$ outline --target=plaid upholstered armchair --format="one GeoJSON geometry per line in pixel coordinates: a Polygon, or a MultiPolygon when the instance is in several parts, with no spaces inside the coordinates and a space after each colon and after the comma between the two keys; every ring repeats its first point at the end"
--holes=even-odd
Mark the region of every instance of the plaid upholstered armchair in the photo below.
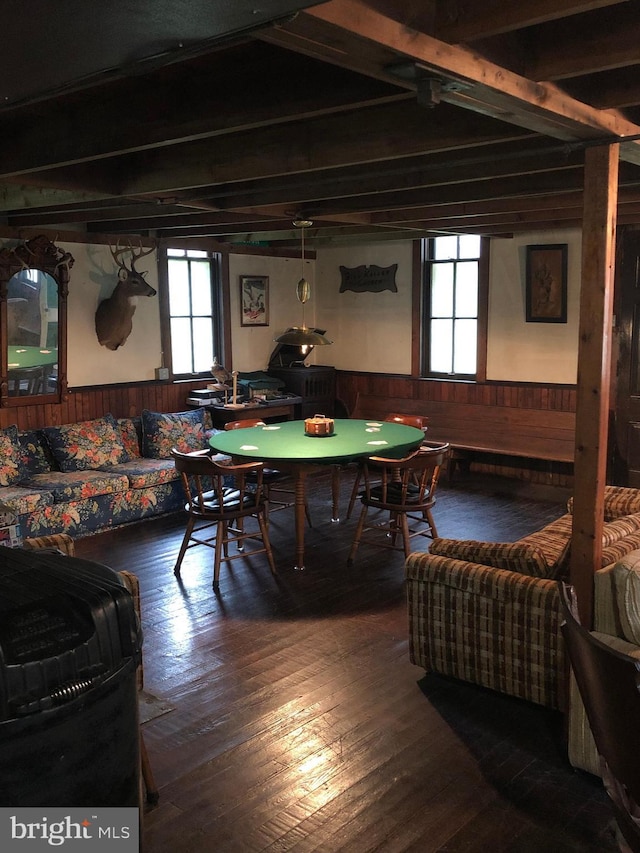
{"type": "MultiPolygon", "coordinates": [[[[409,626],[410,660],[424,669],[470,682],[555,709],[564,709],[568,706],[564,645],[560,629],[562,618],[557,582],[567,574],[572,521],[570,500],[568,512],[541,530],[514,543],[497,543],[435,539],[428,553],[411,553],[406,562],[409,626]]],[[[606,569],[640,546],[640,490],[609,486],[605,490],[605,521],[603,532],[602,577],[596,577],[596,610],[604,596],[606,569]]],[[[589,760],[580,758],[575,765],[584,767],[589,760]]],[[[576,753],[584,739],[580,736],[576,753]]]]}
{"type": "Polygon", "coordinates": [[[515,543],[455,542],[435,539],[430,553],[412,553],[406,561],[409,626],[410,660],[424,669],[470,682],[555,709],[563,709],[565,704],[564,658],[559,597],[554,565],[547,578],[534,573],[546,565],[542,554],[532,546],[515,543]]]}

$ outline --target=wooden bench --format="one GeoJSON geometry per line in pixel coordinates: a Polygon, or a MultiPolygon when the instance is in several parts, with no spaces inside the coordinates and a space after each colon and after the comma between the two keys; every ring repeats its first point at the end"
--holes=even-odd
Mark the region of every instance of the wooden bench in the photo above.
{"type": "Polygon", "coordinates": [[[473,458],[479,455],[514,457],[564,463],[573,463],[575,442],[575,413],[555,410],[546,410],[441,401],[431,401],[373,396],[359,394],[351,417],[382,419],[390,412],[424,415],[429,418],[427,439],[451,443],[452,452],[448,474],[453,475],[456,465],[468,467],[473,458]]]}

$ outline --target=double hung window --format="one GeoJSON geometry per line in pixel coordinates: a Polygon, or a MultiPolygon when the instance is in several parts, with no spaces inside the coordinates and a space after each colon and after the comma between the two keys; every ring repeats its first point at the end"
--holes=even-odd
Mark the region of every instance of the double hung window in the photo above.
{"type": "Polygon", "coordinates": [[[221,359],[222,334],[220,257],[207,251],[167,248],[167,282],[171,371],[174,378],[187,377],[209,373],[215,355],[221,359]]]}
{"type": "Polygon", "coordinates": [[[427,239],[426,244],[422,298],[423,318],[422,375],[433,377],[476,378],[478,371],[478,350],[482,295],[485,291],[482,280],[483,241],[479,235],[450,235],[427,239]]]}

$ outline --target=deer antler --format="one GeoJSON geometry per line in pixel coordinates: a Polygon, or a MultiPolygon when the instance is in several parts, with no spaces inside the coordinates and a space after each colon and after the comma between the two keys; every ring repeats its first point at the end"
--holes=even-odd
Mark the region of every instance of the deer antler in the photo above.
{"type": "Polygon", "coordinates": [[[148,255],[155,251],[155,244],[149,248],[145,250],[143,248],[140,240],[137,253],[133,248],[130,242],[129,244],[131,252],[132,258],[132,263],[144,256],[148,255]]]}
{"type": "Polygon", "coordinates": [[[129,238],[128,245],[120,246],[120,239],[119,237],[115,247],[109,246],[110,251],[114,261],[120,267],[126,269],[126,262],[120,259],[126,254],[130,256],[132,270],[137,260],[155,251],[155,245],[145,251],[140,240],[137,251],[129,238]]]}
{"type": "Polygon", "coordinates": [[[130,247],[125,246],[121,247],[120,244],[120,239],[119,237],[115,247],[109,245],[109,249],[111,254],[114,261],[118,266],[122,268],[126,268],[125,263],[121,259],[122,255],[130,252],[130,247]]]}

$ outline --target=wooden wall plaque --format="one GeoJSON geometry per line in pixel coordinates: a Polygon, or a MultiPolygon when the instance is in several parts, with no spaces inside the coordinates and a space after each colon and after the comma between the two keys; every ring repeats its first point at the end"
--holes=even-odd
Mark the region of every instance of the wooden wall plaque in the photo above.
{"type": "Polygon", "coordinates": [[[397,292],[395,276],[398,264],[394,264],[387,267],[382,267],[372,264],[370,265],[363,265],[353,268],[348,268],[342,265],[339,267],[342,278],[340,288],[340,293],[350,290],[356,292],[379,292],[386,290],[397,292]]]}

